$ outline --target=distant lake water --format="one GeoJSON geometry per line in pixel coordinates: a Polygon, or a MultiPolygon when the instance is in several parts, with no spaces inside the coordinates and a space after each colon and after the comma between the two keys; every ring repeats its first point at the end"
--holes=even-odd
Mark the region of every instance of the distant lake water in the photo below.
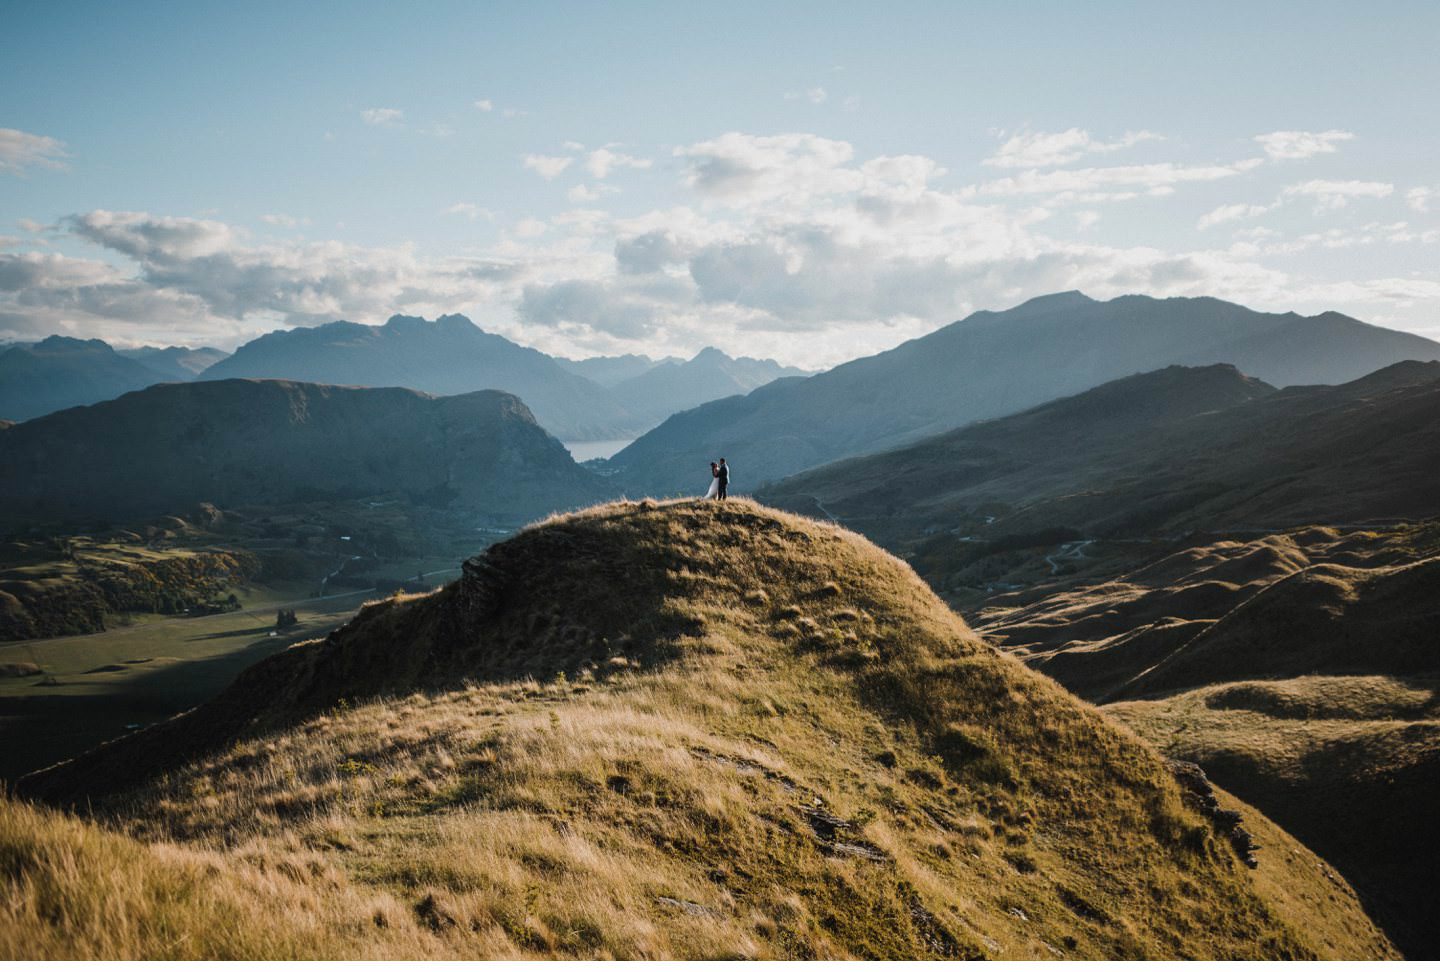
{"type": "Polygon", "coordinates": [[[576,462],[583,462],[593,459],[609,458],[623,449],[634,441],[634,439],[618,439],[616,440],[600,440],[584,442],[564,442],[563,444],[568,450],[576,462]]]}

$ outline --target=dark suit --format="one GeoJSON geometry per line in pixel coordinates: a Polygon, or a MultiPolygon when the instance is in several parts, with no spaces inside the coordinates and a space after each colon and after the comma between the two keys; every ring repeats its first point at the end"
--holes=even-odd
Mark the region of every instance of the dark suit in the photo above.
{"type": "Polygon", "coordinates": [[[718,499],[722,500],[726,498],[727,494],[729,479],[729,472],[728,465],[722,463],[718,468],[718,472],[717,476],[719,483],[717,495],[718,499]]]}

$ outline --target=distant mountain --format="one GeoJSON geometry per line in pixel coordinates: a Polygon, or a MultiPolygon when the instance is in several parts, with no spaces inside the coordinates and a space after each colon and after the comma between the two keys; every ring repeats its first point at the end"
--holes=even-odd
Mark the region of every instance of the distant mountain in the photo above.
{"type": "Polygon", "coordinates": [[[672,357],[656,360],[644,355],[629,354],[618,356],[597,356],[579,360],[562,358],[555,359],[560,366],[568,371],[589,379],[606,388],[610,388],[622,382],[643,374],[660,364],[679,363],[682,359],[672,357]]]}
{"type": "Polygon", "coordinates": [[[446,315],[434,321],[395,315],[383,327],[340,321],[314,327],[271,332],[238,348],[235,354],[203,371],[202,380],[229,378],[275,378],[344,385],[408,388],[437,395],[454,395],[492,388],[517,395],[531,408],[540,424],[553,435],[568,440],[619,438],[642,430],[645,425],[626,413],[610,393],[588,379],[569,372],[546,354],[485,332],[461,315],[446,315]]]}
{"type": "Polygon", "coordinates": [[[192,348],[181,346],[159,347],[146,346],[118,352],[124,356],[130,358],[166,375],[172,380],[191,381],[207,368],[228,357],[228,353],[211,347],[192,348]]]}
{"type": "Polygon", "coordinates": [[[1090,537],[1176,534],[1195,529],[1265,529],[1311,522],[1342,523],[1380,517],[1440,516],[1440,493],[1434,489],[1434,471],[1440,468],[1440,363],[1404,362],[1341,386],[1295,386],[1278,392],[1224,364],[1199,369],[1175,367],[1122,380],[1006,418],[976,424],[884,453],[836,463],[775,483],[760,493],[768,502],[807,512],[823,511],[889,544],[941,530],[934,543],[959,543],[947,535],[954,526],[984,536],[1064,528],[1090,537]]]}
{"type": "Polygon", "coordinates": [[[641,374],[616,384],[613,391],[627,411],[651,424],[656,424],[673,414],[713,400],[746,393],[782,377],[804,377],[809,373],[796,368],[783,366],[771,359],[733,358],[712,347],[707,347],[687,362],[669,358],[641,374]]]}
{"type": "Polygon", "coordinates": [[[0,353],[0,417],[15,421],[22,421],[74,406],[92,404],[158,383],[173,380],[167,374],[116,352],[109,344],[96,339],[84,340],[56,335],[32,345],[16,345],[0,353]]]}
{"type": "Polygon", "coordinates": [[[1312,317],[1262,313],[1212,298],[1157,299],[1130,295],[1101,303],[1074,292],[1035,299],[1003,313],[981,312],[884,353],[853,361],[811,378],[767,385],[745,396],[722,399],[673,416],[611,459],[611,470],[630,491],[661,494],[694,490],[708,459],[725,454],[734,469],[735,488],[743,491],[831,460],[877,451],[979,420],[1006,415],[1131,374],[1175,364],[1203,365],[1226,360],[1247,374],[1276,385],[1344,382],[1403,359],[1440,359],[1440,345],[1415,335],[1375,327],[1332,312],[1312,317]]]}
{"type": "Polygon", "coordinates": [[[587,502],[601,495],[598,479],[573,463],[563,446],[538,426],[526,406],[511,394],[489,391],[439,399],[406,389],[347,388],[282,381],[229,380],[160,385],[94,406],[69,410],[0,430],[0,526],[16,527],[38,522],[136,518],[172,512],[202,502],[238,506],[402,493],[418,502],[455,505],[493,516],[524,519],[587,502]]]}

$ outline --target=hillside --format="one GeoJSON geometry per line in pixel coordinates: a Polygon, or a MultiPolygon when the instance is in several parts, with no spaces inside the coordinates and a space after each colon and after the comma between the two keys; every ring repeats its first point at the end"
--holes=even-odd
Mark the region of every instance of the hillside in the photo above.
{"type": "Polygon", "coordinates": [[[783,366],[771,359],[733,358],[712,347],[707,347],[688,361],[661,361],[642,373],[613,385],[614,394],[626,409],[649,426],[656,425],[673,414],[714,400],[747,393],[778,378],[804,376],[805,372],[795,368],[783,366]]]}
{"type": "Polygon", "coordinates": [[[525,401],[546,431],[564,440],[612,439],[641,432],[645,426],[630,416],[605,388],[564,368],[548,355],[485,332],[461,315],[447,315],[433,321],[396,315],[380,327],[342,321],[269,333],[238,348],[233,355],[201,372],[202,380],[230,378],[276,378],[329,384],[408,388],[436,395],[457,395],[480,390],[503,390],[525,401]]]}
{"type": "Polygon", "coordinates": [[[941,562],[945,550],[962,559],[975,551],[972,540],[1063,528],[1081,537],[1179,535],[1195,529],[1261,529],[1312,522],[1343,523],[1382,517],[1420,517],[1440,514],[1440,495],[1432,487],[1433,470],[1440,467],[1440,363],[1405,362],[1341,386],[1293,387],[1277,392],[1229,367],[1173,368],[1125,379],[1003,419],[980,423],[895,450],[827,466],[778,482],[760,493],[770,503],[807,512],[820,509],[888,544],[920,543],[917,554],[941,562]]]}
{"type": "Polygon", "coordinates": [[[1217,540],[1178,549],[1115,576],[1054,577],[1032,589],[993,597],[976,614],[979,632],[1085,698],[1116,702],[1106,708],[1171,755],[1198,763],[1219,783],[1265,811],[1341,871],[1408,957],[1435,957],[1440,943],[1428,915],[1440,856],[1429,838],[1432,796],[1440,782],[1440,726],[1434,704],[1440,684],[1440,601],[1435,571],[1440,564],[1440,522],[1373,530],[1313,527],[1258,538],[1217,540]]]}
{"type": "Polygon", "coordinates": [[[723,399],[674,416],[614,457],[611,466],[630,491],[660,494],[692,492],[708,458],[724,454],[736,469],[736,488],[743,491],[833,460],[878,451],[980,420],[1007,415],[1132,374],[1170,366],[1230,362],[1246,374],[1276,386],[1350,381],[1399,360],[1440,358],[1440,345],[1415,335],[1382,329],[1333,313],[1310,317],[1261,313],[1215,299],[1129,296],[1099,303],[1077,292],[1037,298],[1002,313],[981,312],[886,352],[850,362],[811,378],[765,387],[740,398],[723,399]]]}
{"type": "Polygon", "coordinates": [[[56,335],[32,345],[15,346],[0,352],[0,417],[18,422],[74,406],[92,404],[158,383],[174,380],[168,374],[118,353],[103,341],[75,339],[56,335]]]}
{"type": "Polygon", "coordinates": [[[203,501],[226,507],[401,493],[414,503],[459,507],[512,522],[592,501],[600,495],[597,479],[574,464],[562,446],[537,425],[526,406],[512,395],[488,391],[440,399],[404,389],[345,388],[278,381],[233,380],[160,385],[94,406],[72,409],[0,430],[0,528],[30,527],[45,521],[127,520],[186,510],[203,501]]]}
{"type": "Polygon", "coordinates": [[[645,503],[602,507],[535,526],[466,563],[463,579],[430,595],[377,602],[327,639],[295,647],[253,667],[214,703],[21,782],[22,795],[93,807],[94,822],[11,803],[0,805],[0,842],[12,918],[0,942],[5,957],[615,957],[1384,958],[1394,954],[1333,871],[1256,812],[1207,786],[1026,667],[986,646],[899,562],[848,532],[748,504],[645,503]]]}
{"type": "Polygon", "coordinates": [[[119,352],[124,356],[140,362],[147,367],[166,375],[170,381],[191,381],[207,368],[228,357],[226,352],[210,347],[191,348],[182,346],[171,346],[163,347],[145,346],[119,352]]]}

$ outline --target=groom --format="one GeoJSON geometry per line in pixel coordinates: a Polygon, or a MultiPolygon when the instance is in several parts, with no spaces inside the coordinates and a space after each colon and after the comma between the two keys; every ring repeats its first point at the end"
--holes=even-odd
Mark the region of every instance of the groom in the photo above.
{"type": "Polygon", "coordinates": [[[727,496],[729,477],[729,470],[725,458],[720,457],[717,473],[718,485],[717,499],[723,501],[727,496]]]}

